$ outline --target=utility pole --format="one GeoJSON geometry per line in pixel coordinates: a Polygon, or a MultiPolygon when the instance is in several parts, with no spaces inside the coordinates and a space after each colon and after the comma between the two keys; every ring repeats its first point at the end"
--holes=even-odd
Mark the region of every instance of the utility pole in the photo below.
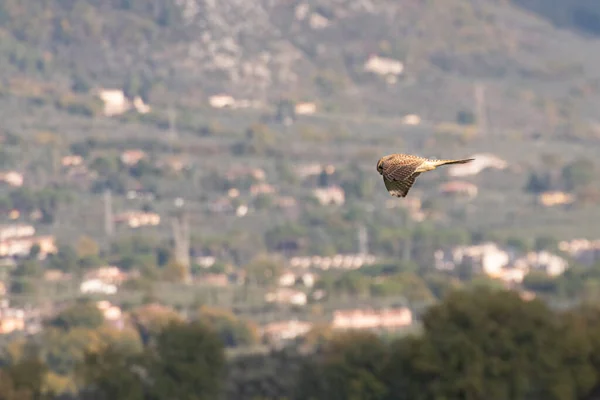
{"type": "Polygon", "coordinates": [[[172,218],[171,220],[173,237],[175,247],[174,250],[176,261],[182,265],[186,270],[185,282],[189,283],[191,279],[190,270],[190,237],[188,216],[184,213],[182,213],[172,218]]]}
{"type": "Polygon", "coordinates": [[[368,246],[368,232],[364,225],[360,224],[362,225],[359,226],[358,233],[359,254],[364,255],[368,254],[369,253],[368,246]]]}
{"type": "Polygon", "coordinates": [[[111,237],[114,232],[114,222],[112,204],[112,194],[110,189],[105,189],[104,194],[104,221],[105,233],[107,237],[111,237]]]}
{"type": "Polygon", "coordinates": [[[167,111],[168,116],[169,130],[169,139],[171,150],[172,152],[173,150],[174,144],[177,140],[179,136],[177,131],[176,124],[176,112],[172,105],[169,105],[168,112],[167,111]]]}

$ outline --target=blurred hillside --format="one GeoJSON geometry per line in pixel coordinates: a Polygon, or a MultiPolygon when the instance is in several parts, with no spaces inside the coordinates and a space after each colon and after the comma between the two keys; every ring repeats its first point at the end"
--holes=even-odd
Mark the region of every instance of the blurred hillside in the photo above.
{"type": "Polygon", "coordinates": [[[513,127],[538,122],[545,111],[541,105],[547,99],[559,101],[585,115],[598,101],[600,46],[577,32],[598,32],[597,4],[590,1],[564,1],[557,7],[544,1],[436,0],[425,2],[409,0],[266,1],[248,2],[236,0],[212,1],[181,0],[145,1],[141,0],[47,1],[0,1],[1,44],[0,57],[4,93],[52,92],[57,98],[74,92],[83,93],[95,86],[122,87],[155,104],[169,101],[195,106],[203,105],[210,94],[227,93],[269,105],[282,98],[297,100],[317,100],[323,110],[392,116],[417,111],[428,119],[453,118],[459,108],[472,106],[474,79],[489,84],[488,100],[496,127],[513,127]],[[397,84],[389,85],[384,78],[365,71],[364,64],[372,54],[401,61],[405,67],[397,84]],[[14,88],[16,78],[29,80],[25,87],[14,88]],[[524,90],[533,90],[539,99],[521,95],[524,90]],[[557,28],[553,25],[572,27],[573,31],[557,28]],[[587,107],[578,107],[584,99],[587,107]]]}

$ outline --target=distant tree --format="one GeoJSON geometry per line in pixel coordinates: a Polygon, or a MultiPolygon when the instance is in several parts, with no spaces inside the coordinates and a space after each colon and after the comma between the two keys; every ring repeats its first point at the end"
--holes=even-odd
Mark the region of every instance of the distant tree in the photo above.
{"type": "Polygon", "coordinates": [[[571,399],[573,393],[584,393],[590,389],[591,376],[585,348],[563,346],[563,336],[570,327],[561,324],[557,317],[542,302],[535,300],[528,302],[521,300],[515,292],[476,290],[452,293],[442,304],[431,307],[423,317],[424,334],[419,338],[402,339],[394,345],[384,376],[391,393],[401,394],[398,399],[410,399],[451,398],[474,399],[486,398],[534,400],[551,399],[571,399]],[[566,359],[573,360],[569,365],[563,364],[566,359]],[[583,379],[572,379],[580,373],[583,379]]]}
{"type": "Polygon", "coordinates": [[[254,345],[258,342],[258,330],[256,326],[248,321],[236,317],[231,311],[222,309],[211,308],[203,306],[198,311],[196,315],[196,319],[215,330],[223,342],[225,346],[230,347],[254,345]]]}
{"type": "Polygon", "coordinates": [[[183,282],[188,275],[188,271],[186,267],[173,258],[166,264],[164,271],[163,276],[167,281],[176,282],[183,282]]]}
{"type": "Polygon", "coordinates": [[[171,398],[176,399],[193,398],[199,400],[212,400],[220,396],[225,370],[225,357],[223,345],[219,338],[210,328],[199,322],[193,322],[189,324],[181,323],[171,323],[157,336],[155,345],[151,349],[145,360],[148,376],[151,383],[148,398],[154,400],[171,398]]]}
{"type": "Polygon", "coordinates": [[[93,143],[88,141],[84,141],[80,142],[76,142],[71,144],[70,147],[71,152],[75,155],[78,155],[82,157],[88,157],[89,154],[92,147],[93,147],[93,143]]]}
{"type": "Polygon", "coordinates": [[[88,79],[86,79],[83,75],[79,74],[76,74],[73,76],[71,89],[75,92],[78,93],[87,93],[91,90],[91,85],[88,79]]]}
{"type": "Polygon", "coordinates": [[[524,277],[523,286],[527,289],[535,292],[549,294],[556,294],[558,287],[558,280],[552,277],[542,271],[532,271],[524,277]]]}
{"type": "Polygon", "coordinates": [[[517,237],[509,237],[506,241],[506,245],[511,248],[517,251],[521,252],[525,252],[529,250],[530,248],[530,244],[525,239],[517,237]]]}
{"type": "Polygon", "coordinates": [[[306,229],[300,225],[287,223],[283,225],[277,226],[269,230],[265,234],[265,241],[267,246],[270,250],[279,251],[287,249],[296,248],[299,246],[305,234],[306,229]]]}
{"type": "Polygon", "coordinates": [[[51,269],[57,269],[66,272],[73,272],[77,269],[77,265],[78,257],[76,252],[71,246],[65,245],[59,245],[57,253],[49,256],[48,262],[51,269]]]}
{"type": "Polygon", "coordinates": [[[528,193],[529,192],[536,194],[544,192],[552,189],[552,183],[551,178],[549,174],[545,174],[543,175],[535,172],[531,172],[529,176],[525,189],[528,193]]]}
{"type": "Polygon", "coordinates": [[[8,366],[4,366],[0,371],[0,397],[5,400],[37,400],[50,399],[50,396],[45,396],[44,379],[48,367],[41,361],[36,358],[26,358],[8,366]]]}
{"type": "Polygon", "coordinates": [[[87,236],[80,236],[77,247],[77,254],[80,258],[92,256],[98,256],[99,252],[99,247],[97,243],[91,238],[87,236]]]}
{"type": "Polygon", "coordinates": [[[171,308],[154,303],[138,307],[131,311],[131,320],[133,324],[139,332],[143,342],[146,344],[155,339],[164,328],[173,322],[181,322],[182,318],[176,311],[171,308]]]}
{"type": "Polygon", "coordinates": [[[375,400],[384,399],[389,390],[381,379],[383,368],[385,367],[388,354],[386,347],[375,334],[363,332],[349,332],[336,335],[328,342],[323,345],[320,352],[313,359],[309,359],[300,372],[297,386],[293,398],[298,400],[305,399],[326,399],[331,400],[364,399],[375,400]]]}
{"type": "Polygon", "coordinates": [[[571,191],[586,187],[587,186],[594,182],[596,176],[594,163],[590,160],[582,159],[573,162],[564,167],[562,171],[562,176],[566,189],[571,191]]]}
{"type": "Polygon", "coordinates": [[[82,386],[82,391],[83,399],[111,400],[113,399],[136,400],[144,400],[144,386],[142,375],[134,369],[137,365],[141,370],[141,361],[139,356],[124,353],[118,348],[109,345],[105,347],[100,351],[92,352],[88,352],[85,356],[81,366],[77,371],[77,376],[82,386]]]}
{"type": "Polygon", "coordinates": [[[131,176],[138,179],[147,176],[161,176],[161,170],[152,164],[147,160],[141,160],[136,164],[128,169],[131,176]]]}
{"type": "Polygon", "coordinates": [[[264,286],[271,284],[278,278],[282,271],[283,261],[273,256],[263,255],[258,255],[245,266],[246,274],[248,282],[264,286]]]}
{"type": "Polygon", "coordinates": [[[113,158],[103,156],[99,156],[92,161],[90,165],[90,169],[96,171],[99,175],[104,176],[108,175],[117,171],[118,167],[117,161],[113,158]]]}
{"type": "Polygon", "coordinates": [[[95,194],[103,193],[107,189],[111,190],[114,194],[124,194],[126,189],[126,183],[124,177],[118,173],[112,173],[107,176],[98,178],[93,184],[91,189],[92,193],[97,193],[95,194]]]}
{"type": "Polygon", "coordinates": [[[440,272],[432,272],[423,276],[423,278],[426,283],[428,287],[436,298],[441,300],[445,298],[449,294],[461,288],[461,282],[457,279],[440,272]]]}
{"type": "Polygon", "coordinates": [[[273,196],[272,196],[268,194],[259,194],[255,199],[254,203],[254,207],[258,210],[268,210],[272,207],[273,201],[273,196]]]}
{"type": "Polygon", "coordinates": [[[37,259],[27,259],[17,265],[15,269],[11,273],[11,277],[18,277],[37,278],[41,276],[42,272],[42,267],[40,263],[37,259]]]}
{"type": "Polygon", "coordinates": [[[242,155],[246,154],[255,155],[263,155],[272,150],[276,139],[275,133],[269,129],[265,124],[254,124],[246,129],[246,140],[237,143],[232,146],[232,152],[237,155],[242,155]]]}
{"type": "Polygon", "coordinates": [[[476,118],[474,113],[472,111],[468,110],[461,110],[457,112],[456,119],[457,123],[461,125],[472,125],[476,122],[476,118]]]}
{"type": "Polygon", "coordinates": [[[28,277],[24,277],[15,277],[11,279],[10,286],[10,293],[18,295],[32,295],[36,294],[39,288],[36,282],[32,281],[32,279],[28,277]]]}
{"type": "Polygon", "coordinates": [[[555,250],[557,248],[558,242],[555,238],[550,236],[544,235],[545,236],[540,236],[535,238],[534,244],[534,248],[536,251],[540,251],[544,250],[551,251],[555,250]]]}
{"type": "Polygon", "coordinates": [[[84,301],[80,301],[61,312],[49,321],[49,325],[66,330],[70,330],[79,327],[90,329],[95,329],[101,326],[104,321],[104,317],[102,313],[93,302],[84,301]]]}
{"type": "Polygon", "coordinates": [[[292,122],[296,119],[295,108],[293,102],[289,100],[285,99],[279,101],[276,106],[276,110],[275,119],[278,123],[283,123],[292,122]]]}

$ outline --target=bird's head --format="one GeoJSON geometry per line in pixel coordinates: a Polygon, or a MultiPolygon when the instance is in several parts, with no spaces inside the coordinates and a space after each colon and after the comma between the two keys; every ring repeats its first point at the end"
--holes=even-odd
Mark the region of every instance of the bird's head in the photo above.
{"type": "Polygon", "coordinates": [[[383,157],[379,159],[377,165],[377,170],[382,176],[384,167],[385,161],[385,157],[383,157]]]}

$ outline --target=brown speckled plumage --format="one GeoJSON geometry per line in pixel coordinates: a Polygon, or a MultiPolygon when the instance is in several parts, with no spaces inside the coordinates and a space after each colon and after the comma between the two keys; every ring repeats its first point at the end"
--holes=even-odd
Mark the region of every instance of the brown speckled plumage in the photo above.
{"type": "Polygon", "coordinates": [[[382,157],[378,160],[377,167],[378,172],[382,175],[386,188],[392,196],[399,197],[406,197],[416,179],[421,173],[433,170],[442,165],[453,164],[463,164],[475,160],[472,158],[468,159],[446,160],[434,160],[407,154],[393,154],[382,157]]]}

